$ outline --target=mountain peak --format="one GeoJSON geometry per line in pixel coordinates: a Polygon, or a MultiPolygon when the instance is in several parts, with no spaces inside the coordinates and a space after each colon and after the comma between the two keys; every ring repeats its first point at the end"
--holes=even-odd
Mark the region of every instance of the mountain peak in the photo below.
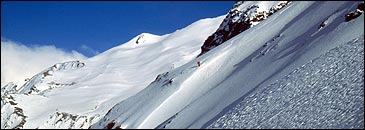
{"type": "Polygon", "coordinates": [[[129,41],[119,46],[122,48],[134,48],[147,45],[155,43],[159,41],[160,41],[163,36],[161,36],[149,33],[142,33],[138,35],[133,38],[129,41]]]}
{"type": "Polygon", "coordinates": [[[147,42],[147,39],[153,37],[160,37],[160,36],[149,33],[141,33],[140,35],[136,36],[137,38],[135,43],[138,44],[147,42]]]}

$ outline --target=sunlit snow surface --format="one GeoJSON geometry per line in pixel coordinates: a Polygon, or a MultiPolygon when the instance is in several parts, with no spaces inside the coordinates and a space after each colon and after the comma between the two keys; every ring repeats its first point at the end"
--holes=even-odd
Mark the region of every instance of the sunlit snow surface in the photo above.
{"type": "MultiPolygon", "coordinates": [[[[345,22],[343,17],[348,12],[355,9],[359,2],[315,2],[299,1],[292,3],[260,23],[230,39],[215,48],[185,64],[170,71],[136,94],[118,103],[110,109],[108,113],[97,122],[90,127],[93,128],[172,128],[205,128],[234,106],[237,100],[243,98],[260,91],[271,84],[283,78],[291,72],[339,46],[352,41],[357,38],[363,37],[364,18],[363,14],[353,21],[345,22]],[[320,31],[319,28],[323,21],[329,21],[320,31]],[[195,66],[198,60],[202,63],[200,67],[195,66]],[[333,18],[332,22],[328,20],[333,18]]],[[[249,111],[252,116],[260,120],[259,121],[248,118],[247,121],[255,122],[250,126],[238,121],[236,125],[241,125],[247,128],[257,128],[255,124],[261,124],[264,119],[270,119],[271,115],[278,111],[296,107],[290,107],[294,103],[288,102],[282,107],[279,103],[275,103],[280,108],[276,108],[270,104],[263,104],[255,106],[254,110],[267,110],[267,113],[262,112],[256,113],[249,111]]],[[[300,94],[289,90],[282,90],[290,92],[289,96],[281,96],[290,102],[290,96],[296,96],[300,94]]],[[[292,118],[302,121],[306,119],[294,118],[296,114],[288,113],[292,115],[284,120],[288,120],[292,118]]],[[[323,117],[323,120],[331,121],[331,117],[323,117]]],[[[301,128],[298,126],[289,124],[291,128],[301,128]]],[[[325,87],[325,85],[318,84],[315,86],[325,87]]],[[[276,128],[268,126],[264,128],[276,128]]],[[[230,117],[233,120],[238,118],[230,117]]],[[[237,126],[232,128],[241,128],[237,126]]],[[[322,107],[326,108],[327,104],[322,107]]]]}
{"type": "MultiPolygon", "coordinates": [[[[357,8],[359,2],[349,1],[336,2],[310,1],[296,1],[286,6],[258,24],[230,39],[197,58],[204,40],[218,28],[225,16],[200,20],[170,34],[160,36],[144,33],[119,46],[110,49],[94,57],[79,62],[85,63],[81,68],[66,70],[58,70],[51,73],[39,73],[46,78],[38,80],[35,87],[42,91],[29,94],[17,91],[13,83],[1,89],[1,128],[106,128],[213,128],[280,128],[363,128],[363,61],[364,14],[346,23],[344,16],[357,8]],[[202,62],[198,68],[197,61],[202,62]],[[238,103],[241,107],[234,109],[238,103]]],[[[34,88],[32,84],[24,85],[16,84],[21,88],[34,88]]],[[[258,4],[270,5],[260,1],[258,4]]]]}
{"type": "Polygon", "coordinates": [[[267,86],[261,91],[253,93],[243,99],[236,105],[226,113],[225,113],[217,120],[207,127],[210,128],[364,128],[364,49],[364,41],[363,36],[360,40],[356,40],[352,42],[347,43],[335,48],[304,65],[282,78],[267,86]]]}

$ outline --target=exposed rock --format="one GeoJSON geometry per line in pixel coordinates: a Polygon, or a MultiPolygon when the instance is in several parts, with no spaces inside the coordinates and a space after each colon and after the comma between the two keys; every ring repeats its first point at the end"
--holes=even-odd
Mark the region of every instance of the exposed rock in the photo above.
{"type": "MultiPolygon", "coordinates": [[[[272,7],[268,10],[266,10],[259,12],[258,10],[259,6],[257,5],[251,5],[246,8],[239,8],[245,3],[242,1],[237,1],[233,6],[229,13],[223,21],[217,31],[207,38],[201,48],[201,53],[197,56],[199,56],[214,48],[219,45],[233,37],[246,30],[257,24],[263,20],[267,19],[268,17],[284,7],[290,3],[289,1],[285,1],[279,2],[276,6],[272,7]]],[[[269,1],[267,2],[271,2],[273,1],[269,1]]]]}
{"type": "Polygon", "coordinates": [[[80,115],[67,113],[65,112],[56,112],[55,114],[51,116],[49,120],[40,127],[38,128],[47,128],[60,129],[58,128],[67,129],[86,129],[90,127],[90,125],[94,123],[96,118],[100,117],[97,115],[91,117],[80,115]]]}
{"type": "Polygon", "coordinates": [[[351,12],[347,14],[346,13],[345,20],[347,22],[348,22],[358,17],[363,13],[364,7],[364,2],[361,3],[360,2],[356,10],[351,12]]]}
{"type": "Polygon", "coordinates": [[[18,90],[20,93],[31,94],[37,94],[41,93],[46,90],[54,88],[59,87],[66,85],[71,85],[75,84],[74,82],[70,83],[54,83],[56,82],[44,83],[43,85],[43,80],[47,77],[52,76],[52,73],[56,72],[54,71],[65,70],[71,70],[80,68],[86,65],[83,63],[79,61],[71,61],[69,62],[59,63],[54,65],[51,67],[41,72],[34,76],[30,79],[18,90]],[[38,86],[49,86],[41,88],[38,86]]]}
{"type": "Polygon", "coordinates": [[[24,125],[26,121],[27,116],[23,113],[23,109],[18,106],[12,95],[7,93],[6,95],[1,95],[1,129],[16,129],[23,128],[24,125]]]}

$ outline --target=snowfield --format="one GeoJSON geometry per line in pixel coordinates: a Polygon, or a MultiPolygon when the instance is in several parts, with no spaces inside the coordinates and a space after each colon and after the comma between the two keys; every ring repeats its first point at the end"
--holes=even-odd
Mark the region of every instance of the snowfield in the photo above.
{"type": "Polygon", "coordinates": [[[364,127],[364,66],[363,62],[364,56],[364,36],[360,37],[333,49],[323,55],[296,69],[290,73],[271,84],[265,87],[261,91],[257,91],[240,99],[238,104],[231,108],[225,113],[215,120],[206,128],[240,128],[244,129],[273,128],[284,128],[289,129],[298,128],[302,129],[309,128],[318,128],[322,129],[339,128],[348,128],[352,129],[364,127]]]}
{"type": "Polygon", "coordinates": [[[113,107],[109,113],[91,128],[107,128],[111,123],[113,128],[119,127],[124,128],[201,128],[215,116],[236,100],[250,92],[268,85],[292,71],[296,68],[325,53],[329,50],[363,35],[363,30],[357,27],[363,27],[363,14],[357,19],[348,23],[344,22],[343,16],[348,12],[355,9],[358,3],[354,2],[293,2],[292,4],[274,14],[266,20],[233,38],[227,41],[221,45],[188,63],[168,73],[165,80],[157,80],[139,93],[125,100],[113,107]],[[337,20],[327,24],[322,30],[313,36],[310,35],[318,31],[321,22],[325,21],[329,16],[336,17],[337,20]],[[195,67],[197,61],[202,61],[202,67],[195,67]],[[168,84],[163,84],[168,81],[173,81],[168,84]],[[265,50],[264,54],[261,52],[265,50]]]}
{"type": "MultiPolygon", "coordinates": [[[[1,128],[124,128],[286,128],[364,128],[364,91],[363,87],[364,77],[364,13],[350,21],[345,21],[345,15],[355,10],[361,2],[346,1],[330,2],[320,1],[316,2],[294,1],[253,26],[198,57],[205,39],[226,24],[221,24],[225,16],[200,20],[184,28],[173,33],[160,36],[144,33],[119,46],[84,61],[61,63],[60,66],[72,66],[61,69],[45,70],[32,78],[25,84],[9,84],[1,88],[1,128]],[[201,62],[201,66],[197,66],[197,61],[201,62]]],[[[264,1],[266,2],[245,2],[238,8],[247,8],[254,5],[258,6],[260,10],[267,10],[271,7],[275,7],[278,2],[264,1]]]]}
{"type": "Polygon", "coordinates": [[[56,64],[63,66],[76,66],[81,63],[80,67],[69,67],[65,69],[58,70],[51,67],[36,75],[24,84],[15,84],[15,90],[13,84],[2,88],[2,102],[1,106],[2,120],[1,128],[12,128],[20,123],[20,118],[14,118],[6,115],[14,113],[14,107],[22,108],[26,123],[19,128],[87,128],[101,118],[111,108],[117,103],[135,94],[143,89],[155,79],[158,74],[168,71],[180,66],[193,59],[199,53],[200,45],[219,25],[224,16],[214,18],[209,18],[197,21],[187,27],[170,34],[159,36],[147,33],[140,34],[126,43],[108,50],[96,56],[83,61],[56,64]],[[74,119],[63,118],[63,115],[73,115],[78,117],[74,119]],[[8,100],[14,98],[17,105],[11,105],[8,100]],[[79,117],[83,117],[81,122],[79,117]],[[59,118],[63,121],[55,120],[59,118]]]}

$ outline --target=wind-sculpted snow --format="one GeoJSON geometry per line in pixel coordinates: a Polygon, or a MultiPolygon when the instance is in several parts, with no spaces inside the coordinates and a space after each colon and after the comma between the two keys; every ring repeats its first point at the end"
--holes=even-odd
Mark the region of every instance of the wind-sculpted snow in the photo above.
{"type": "Polygon", "coordinates": [[[276,128],[280,129],[285,128],[317,128],[336,129],[341,128],[360,129],[364,129],[364,41],[363,36],[358,39],[335,48],[299,68],[295,69],[294,71],[260,91],[250,95],[245,98],[217,120],[207,127],[210,128],[240,128],[244,129],[251,128],[276,128]]]}

